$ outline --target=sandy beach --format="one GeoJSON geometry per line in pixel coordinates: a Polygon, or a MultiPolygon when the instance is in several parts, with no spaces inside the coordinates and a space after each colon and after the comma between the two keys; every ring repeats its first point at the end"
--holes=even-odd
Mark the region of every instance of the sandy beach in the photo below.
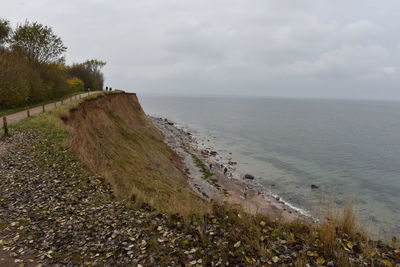
{"type": "Polygon", "coordinates": [[[251,174],[245,178],[245,174],[238,173],[235,167],[236,162],[226,159],[221,158],[218,153],[210,148],[205,148],[201,146],[196,138],[189,132],[176,126],[174,122],[161,118],[150,117],[153,123],[163,134],[168,145],[181,156],[186,166],[184,171],[186,172],[189,178],[189,183],[195,192],[209,200],[213,199],[219,202],[225,202],[231,204],[239,204],[248,212],[252,214],[265,214],[269,216],[273,219],[283,219],[288,221],[292,221],[299,218],[306,219],[306,217],[287,205],[276,196],[272,195],[259,185],[253,182],[251,174]],[[204,175],[205,171],[209,175],[204,175]]]}

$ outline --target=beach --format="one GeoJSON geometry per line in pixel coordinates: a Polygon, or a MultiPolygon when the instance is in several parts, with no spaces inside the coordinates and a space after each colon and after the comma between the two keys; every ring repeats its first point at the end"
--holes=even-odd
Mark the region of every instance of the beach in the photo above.
{"type": "Polygon", "coordinates": [[[204,144],[198,141],[188,130],[178,126],[173,122],[165,118],[150,117],[151,121],[161,131],[164,136],[166,143],[181,157],[185,167],[183,171],[187,174],[189,183],[193,190],[207,200],[214,200],[221,203],[225,202],[232,205],[241,205],[244,210],[251,214],[260,214],[267,215],[274,220],[282,219],[289,222],[298,219],[311,219],[310,217],[281,200],[279,196],[274,195],[267,191],[259,184],[253,181],[254,175],[241,173],[235,167],[237,163],[231,158],[223,158],[211,147],[204,146],[204,144]]]}

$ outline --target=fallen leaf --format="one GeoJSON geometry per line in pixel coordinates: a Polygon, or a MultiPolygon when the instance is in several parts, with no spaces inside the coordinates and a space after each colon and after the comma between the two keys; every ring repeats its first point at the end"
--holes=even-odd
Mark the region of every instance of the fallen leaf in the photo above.
{"type": "Polygon", "coordinates": [[[325,259],[321,257],[319,257],[319,259],[318,257],[316,261],[317,263],[318,264],[324,264],[325,263],[325,259]]]}

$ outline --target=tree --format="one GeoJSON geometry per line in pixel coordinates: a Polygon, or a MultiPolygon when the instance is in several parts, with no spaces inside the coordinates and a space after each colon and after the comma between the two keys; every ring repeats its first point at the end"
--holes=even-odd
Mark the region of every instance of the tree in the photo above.
{"type": "Polygon", "coordinates": [[[37,63],[41,64],[46,63],[55,63],[64,61],[63,54],[67,49],[64,45],[61,39],[54,34],[51,27],[45,26],[36,22],[30,23],[26,21],[24,25],[18,25],[11,38],[11,46],[13,49],[23,53],[28,59],[32,63],[37,63]]]}
{"type": "Polygon", "coordinates": [[[26,59],[14,55],[6,52],[2,54],[0,52],[0,109],[8,108],[12,108],[22,106],[27,104],[29,100],[30,88],[30,78],[32,71],[30,67],[26,63],[26,59]]]}
{"type": "Polygon", "coordinates": [[[90,60],[88,60],[81,64],[83,65],[89,70],[94,73],[96,72],[100,72],[101,68],[105,66],[106,64],[106,62],[100,60],[94,59],[90,60]]]}
{"type": "Polygon", "coordinates": [[[12,31],[12,30],[9,24],[9,21],[0,18],[0,48],[3,47],[6,42],[7,42],[10,35],[12,31]]]}
{"type": "Polygon", "coordinates": [[[70,76],[79,78],[83,81],[86,89],[90,88],[92,90],[102,90],[104,81],[103,75],[101,71],[101,68],[106,65],[106,62],[94,59],[92,60],[88,60],[83,63],[75,64],[70,68],[69,72],[70,76]]]}

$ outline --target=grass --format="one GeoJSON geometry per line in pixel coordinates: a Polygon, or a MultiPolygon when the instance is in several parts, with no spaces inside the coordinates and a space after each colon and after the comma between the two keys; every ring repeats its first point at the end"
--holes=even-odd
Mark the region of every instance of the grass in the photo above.
{"type": "Polygon", "coordinates": [[[13,109],[1,109],[0,112],[0,117],[16,113],[28,109],[26,108],[30,108],[39,107],[40,106],[49,104],[57,101],[57,102],[70,97],[84,93],[86,92],[82,91],[78,91],[80,92],[75,92],[61,97],[50,100],[27,106],[15,108],[13,109]]]}
{"type": "MultiPolygon", "coordinates": [[[[191,154],[194,162],[195,164],[200,170],[203,175],[202,178],[219,190],[222,190],[220,185],[218,183],[218,179],[214,177],[213,178],[213,174],[203,162],[198,157],[193,154],[191,154]]],[[[227,194],[226,190],[225,192],[224,190],[224,194],[227,194]]]]}

